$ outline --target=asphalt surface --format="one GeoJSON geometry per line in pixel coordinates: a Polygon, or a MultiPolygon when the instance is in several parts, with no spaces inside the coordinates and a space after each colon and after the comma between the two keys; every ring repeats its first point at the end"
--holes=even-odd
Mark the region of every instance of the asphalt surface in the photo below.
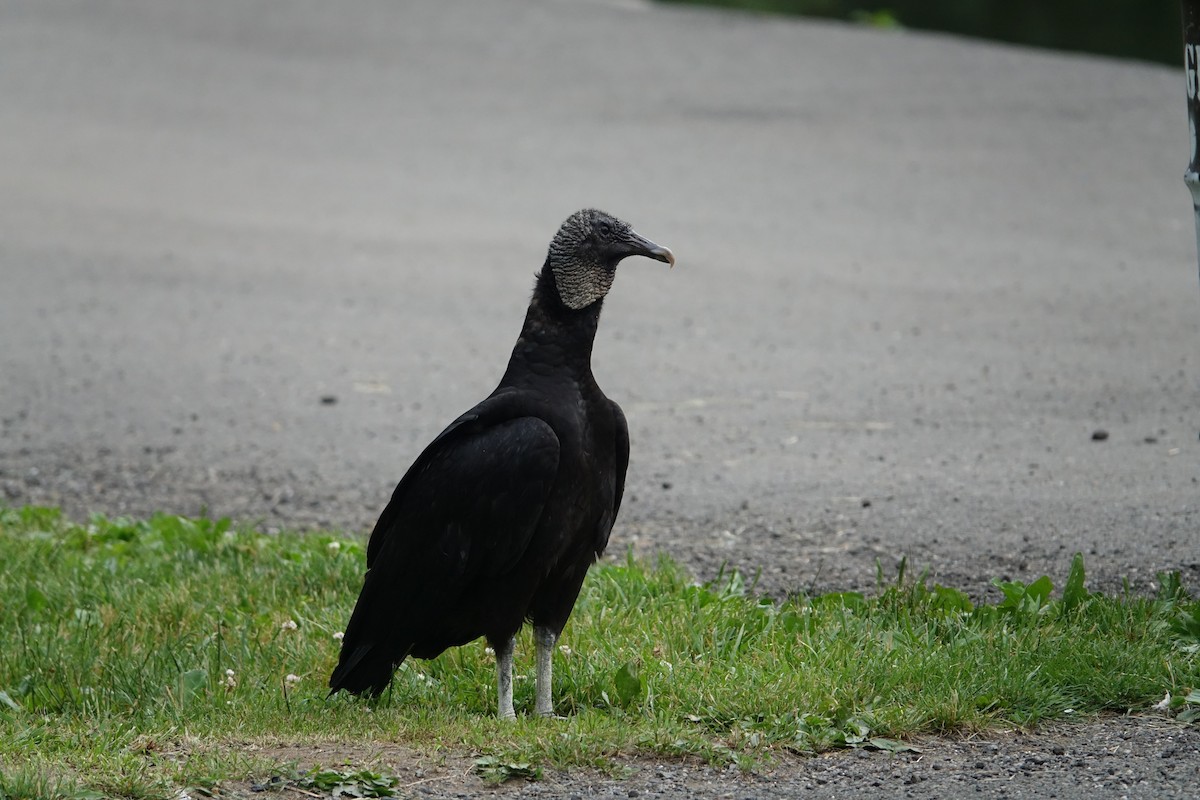
{"type": "Polygon", "coordinates": [[[1197,405],[1200,304],[1191,203],[1181,179],[1189,152],[1182,71],[921,34],[621,2],[124,2],[8,1],[0,9],[0,501],[62,504],[71,514],[210,513],[275,527],[368,528],[419,448],[499,380],[550,236],[564,217],[583,205],[608,209],[677,253],[678,268],[627,261],[607,302],[594,357],[598,381],[627,410],[634,449],[614,551],[669,552],[705,579],[727,563],[762,572],[759,586],[774,593],[871,587],[906,555],[910,569],[984,597],[991,577],[1064,579],[1072,552],[1084,552],[1092,588],[1152,590],[1157,570],[1179,570],[1200,591],[1200,473],[1197,405]]]}

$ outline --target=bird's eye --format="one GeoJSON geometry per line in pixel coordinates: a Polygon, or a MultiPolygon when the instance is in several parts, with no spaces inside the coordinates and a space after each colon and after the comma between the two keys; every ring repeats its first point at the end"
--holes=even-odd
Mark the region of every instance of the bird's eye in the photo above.
{"type": "Polygon", "coordinates": [[[606,222],[601,222],[599,226],[599,233],[606,238],[610,237],[612,232],[612,228],[610,224],[606,222]]]}

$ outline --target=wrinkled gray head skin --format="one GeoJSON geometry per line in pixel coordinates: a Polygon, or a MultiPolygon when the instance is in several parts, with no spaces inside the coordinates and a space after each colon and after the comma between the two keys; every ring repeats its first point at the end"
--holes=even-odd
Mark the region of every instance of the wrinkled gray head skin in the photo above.
{"type": "Polygon", "coordinates": [[[562,303],[572,310],[583,309],[601,299],[608,293],[613,281],[617,264],[626,257],[640,255],[674,265],[674,256],[668,248],[662,247],[636,233],[628,223],[596,209],[584,209],[570,216],[562,225],[549,245],[548,262],[562,303]]]}

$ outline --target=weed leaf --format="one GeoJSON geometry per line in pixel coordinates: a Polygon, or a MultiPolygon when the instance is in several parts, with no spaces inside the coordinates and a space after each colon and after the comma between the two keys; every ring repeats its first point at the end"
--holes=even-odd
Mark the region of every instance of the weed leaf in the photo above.
{"type": "Polygon", "coordinates": [[[1186,648],[1195,649],[1200,645],[1200,603],[1196,603],[1189,609],[1182,609],[1171,620],[1169,624],[1171,632],[1181,645],[1186,648]]]}
{"type": "Polygon", "coordinates": [[[616,671],[614,678],[617,699],[622,706],[629,707],[641,700],[645,692],[645,681],[640,677],[637,665],[632,662],[627,662],[616,671]]]}
{"type": "Polygon", "coordinates": [[[856,746],[866,741],[870,734],[870,725],[863,719],[859,717],[852,717],[844,722],[836,737],[842,743],[849,746],[856,746]]]}
{"type": "Polygon", "coordinates": [[[1053,587],[1052,581],[1047,576],[1043,576],[1028,585],[1018,581],[1006,582],[994,577],[991,583],[1004,593],[1005,599],[995,607],[1000,611],[1005,612],[1017,617],[1035,617],[1047,606],[1053,587]]]}
{"type": "Polygon", "coordinates": [[[179,678],[179,697],[185,702],[189,701],[204,693],[207,685],[208,676],[206,669],[198,668],[182,672],[179,678]]]}
{"type": "Polygon", "coordinates": [[[485,756],[475,760],[475,771],[484,781],[498,785],[514,779],[524,779],[530,781],[539,780],[542,776],[542,769],[527,762],[509,762],[495,756],[485,756]]]}
{"type": "Polygon", "coordinates": [[[898,740],[883,737],[872,737],[862,745],[869,749],[875,749],[892,753],[900,753],[904,752],[921,753],[921,749],[898,740]]]}
{"type": "Polygon", "coordinates": [[[1156,576],[1159,584],[1157,599],[1161,602],[1171,604],[1181,603],[1189,599],[1189,595],[1183,586],[1179,570],[1170,572],[1158,572],[1156,576]]]}
{"type": "Polygon", "coordinates": [[[968,595],[961,590],[936,584],[929,592],[930,603],[933,608],[948,612],[956,612],[969,613],[973,611],[974,607],[968,595]]]}
{"type": "Polygon", "coordinates": [[[327,792],[332,799],[345,796],[357,798],[368,798],[389,797],[397,783],[396,778],[379,774],[366,769],[355,771],[340,771],[332,769],[314,769],[296,781],[297,785],[303,788],[312,788],[327,792]]]}
{"type": "Polygon", "coordinates": [[[1069,612],[1080,606],[1087,599],[1088,594],[1085,588],[1085,573],[1083,557],[1078,551],[1073,558],[1068,577],[1063,590],[1062,602],[1064,611],[1069,612]]]}
{"type": "Polygon", "coordinates": [[[1193,704],[1200,704],[1200,690],[1194,689],[1183,699],[1186,707],[1177,714],[1176,719],[1182,722],[1190,724],[1200,721],[1200,705],[1193,704]]]}
{"type": "Polygon", "coordinates": [[[1053,590],[1053,584],[1048,576],[1042,576],[1027,587],[1026,591],[1026,595],[1034,600],[1037,604],[1038,609],[1044,606],[1049,602],[1050,595],[1053,590]]]}

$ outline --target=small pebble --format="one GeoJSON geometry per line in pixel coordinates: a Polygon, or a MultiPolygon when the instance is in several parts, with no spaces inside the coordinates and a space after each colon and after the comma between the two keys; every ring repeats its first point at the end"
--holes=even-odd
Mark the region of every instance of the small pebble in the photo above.
{"type": "Polygon", "coordinates": [[[1098,429],[1092,432],[1091,439],[1094,441],[1103,441],[1108,439],[1109,434],[1106,430],[1102,429],[1098,429]]]}
{"type": "Polygon", "coordinates": [[[320,397],[320,403],[324,405],[332,405],[337,403],[338,399],[336,395],[324,395],[320,397]]]}

